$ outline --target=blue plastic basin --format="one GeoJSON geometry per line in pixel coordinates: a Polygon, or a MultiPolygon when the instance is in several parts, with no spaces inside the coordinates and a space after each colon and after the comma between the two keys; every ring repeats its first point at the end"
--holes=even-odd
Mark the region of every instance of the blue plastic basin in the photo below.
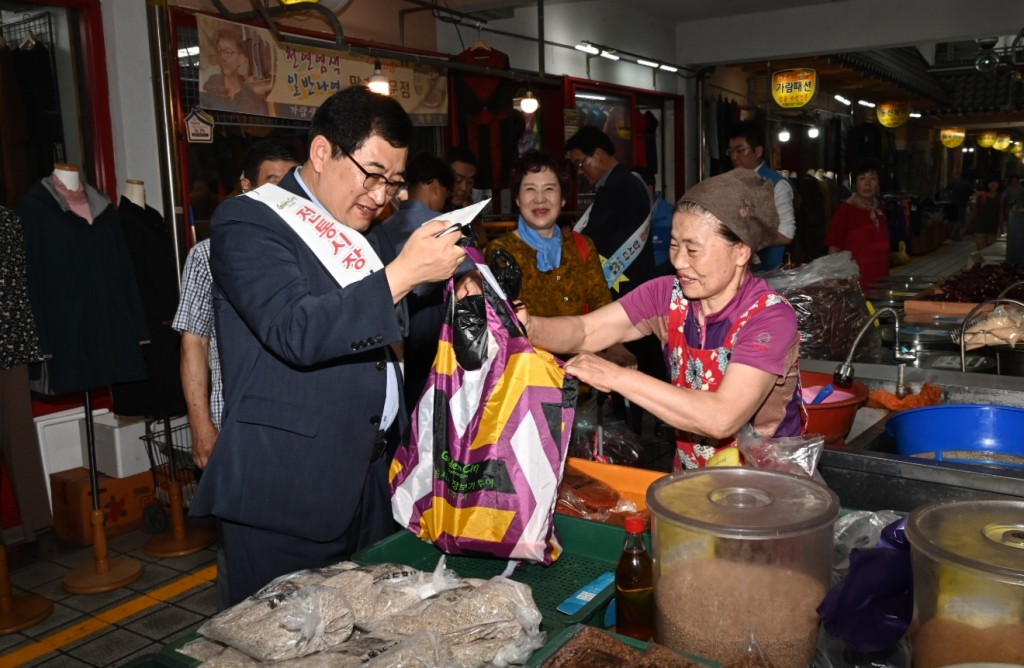
{"type": "Polygon", "coordinates": [[[897,453],[901,455],[931,458],[937,461],[1002,466],[1024,469],[1024,409],[1011,407],[969,404],[951,404],[909,410],[890,416],[885,429],[896,441],[897,453]]]}

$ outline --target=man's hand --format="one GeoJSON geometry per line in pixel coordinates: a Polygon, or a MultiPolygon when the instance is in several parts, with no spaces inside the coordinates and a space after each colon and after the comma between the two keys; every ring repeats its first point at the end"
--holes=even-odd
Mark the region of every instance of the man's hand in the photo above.
{"type": "Polygon", "coordinates": [[[595,354],[589,353],[580,353],[569,360],[565,365],[565,371],[599,391],[606,392],[616,391],[617,380],[623,372],[628,373],[622,367],[595,354]]]}
{"type": "Polygon", "coordinates": [[[192,433],[192,454],[193,460],[198,468],[205,469],[205,468],[214,448],[215,443],[219,435],[219,431],[215,425],[210,421],[194,423],[191,425],[192,433]]]}
{"type": "Polygon", "coordinates": [[[421,226],[410,235],[398,257],[385,268],[396,304],[419,284],[444,281],[453,276],[465,258],[466,252],[456,244],[462,236],[457,231],[438,237],[437,234],[448,228],[450,224],[444,221],[435,221],[421,226]]]}

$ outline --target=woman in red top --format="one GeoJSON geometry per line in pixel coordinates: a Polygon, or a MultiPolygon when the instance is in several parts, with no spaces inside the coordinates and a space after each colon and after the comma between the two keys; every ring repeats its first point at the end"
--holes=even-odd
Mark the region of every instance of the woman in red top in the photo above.
{"type": "Polygon", "coordinates": [[[860,269],[860,286],[865,290],[887,274],[889,270],[890,247],[888,222],[878,197],[880,168],[876,161],[868,159],[860,162],[851,173],[854,184],[854,193],[839,208],[834,215],[825,240],[829,254],[848,250],[860,269]]]}

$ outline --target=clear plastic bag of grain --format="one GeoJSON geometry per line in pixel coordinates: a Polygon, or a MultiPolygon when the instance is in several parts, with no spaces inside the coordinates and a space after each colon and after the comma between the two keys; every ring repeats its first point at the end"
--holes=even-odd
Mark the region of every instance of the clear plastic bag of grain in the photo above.
{"type": "Polygon", "coordinates": [[[527,585],[499,576],[490,579],[475,587],[467,584],[438,594],[403,612],[391,615],[369,625],[371,633],[387,636],[410,634],[428,630],[438,632],[461,668],[474,668],[492,664],[498,666],[524,663],[534,651],[543,645],[545,636],[540,630],[541,614],[533,601],[531,588],[527,585]]]}
{"type": "Polygon", "coordinates": [[[337,589],[320,584],[301,584],[308,574],[303,571],[276,579],[255,594],[236,605],[214,616],[199,628],[198,632],[205,637],[228,645],[259,661],[277,661],[292,659],[332,648],[344,642],[352,634],[354,616],[345,595],[337,589]]]}
{"type": "Polygon", "coordinates": [[[389,563],[360,566],[343,570],[324,580],[322,585],[336,589],[343,593],[353,612],[355,627],[364,628],[390,615],[402,612],[439,593],[460,586],[460,576],[445,567],[446,562],[443,555],[433,572],[427,573],[408,566],[389,563]]]}

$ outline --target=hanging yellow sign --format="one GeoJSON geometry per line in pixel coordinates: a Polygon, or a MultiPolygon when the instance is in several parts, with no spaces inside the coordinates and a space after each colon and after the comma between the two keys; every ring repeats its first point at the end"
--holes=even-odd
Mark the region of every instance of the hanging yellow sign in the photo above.
{"type": "Polygon", "coordinates": [[[945,128],[940,131],[940,140],[943,145],[948,148],[955,148],[959,146],[963,143],[966,134],[964,128],[945,128]]]}
{"type": "Polygon", "coordinates": [[[982,148],[989,148],[996,142],[996,132],[985,132],[979,133],[976,140],[977,145],[982,148]]]}
{"type": "Polygon", "coordinates": [[[1010,135],[1004,135],[998,135],[992,147],[996,150],[1001,151],[1007,150],[1010,146],[1012,139],[1010,135]]]}
{"type": "Polygon", "coordinates": [[[817,91],[818,83],[816,70],[807,68],[801,68],[778,71],[772,74],[772,93],[774,101],[782,108],[799,108],[808,104],[814,97],[817,91]]]}
{"type": "Polygon", "coordinates": [[[891,128],[896,128],[901,126],[907,122],[911,110],[911,106],[909,102],[887,102],[878,104],[876,108],[876,114],[879,121],[884,127],[891,128]]]}

